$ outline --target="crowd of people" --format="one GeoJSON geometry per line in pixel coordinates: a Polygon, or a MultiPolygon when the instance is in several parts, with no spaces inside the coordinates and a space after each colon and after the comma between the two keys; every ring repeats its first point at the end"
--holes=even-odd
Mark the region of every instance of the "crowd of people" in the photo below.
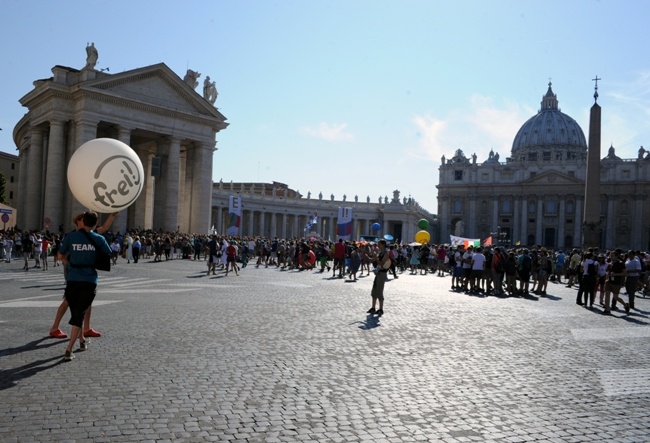
{"type": "MultiPolygon", "coordinates": [[[[372,305],[367,314],[379,316],[383,314],[383,285],[391,276],[397,280],[402,274],[450,277],[450,290],[483,296],[516,297],[546,296],[551,282],[577,288],[576,304],[592,309],[597,305],[601,306],[603,315],[620,308],[628,313],[635,308],[636,294],[650,295],[650,254],[634,250],[624,251],[620,250],[602,251],[597,249],[562,251],[539,246],[510,248],[499,246],[470,247],[445,245],[389,244],[383,239],[378,242],[354,241],[329,241],[318,238],[287,239],[190,234],[133,229],[123,234],[111,232],[110,227],[116,214],[111,214],[102,226],[85,226],[83,213],[72,219],[76,229],[67,234],[16,230],[0,231],[1,261],[23,260],[25,272],[34,269],[48,270],[50,256],[54,268],[69,261],[71,234],[88,230],[107,242],[113,263],[137,264],[141,258],[155,262],[174,260],[204,261],[208,275],[223,271],[225,276],[233,273],[238,276],[241,270],[250,265],[297,271],[332,272],[332,277],[356,282],[359,275],[375,273],[372,292],[372,305]]],[[[90,327],[91,303],[75,311],[72,337],[80,340],[80,349],[86,350],[85,337],[100,337],[100,333],[90,327]]],[[[74,283],[58,310],[50,335],[56,338],[68,338],[59,328],[59,323],[68,308],[68,299],[76,299],[72,294],[79,292],[74,283]]],[[[96,275],[84,277],[96,285],[96,275]]],[[[96,218],[88,217],[87,223],[96,223],[96,218]]],[[[70,346],[65,358],[72,356],[70,346]]],[[[82,292],[90,292],[84,285],[82,292]]],[[[78,270],[73,275],[84,275],[78,270]]]]}

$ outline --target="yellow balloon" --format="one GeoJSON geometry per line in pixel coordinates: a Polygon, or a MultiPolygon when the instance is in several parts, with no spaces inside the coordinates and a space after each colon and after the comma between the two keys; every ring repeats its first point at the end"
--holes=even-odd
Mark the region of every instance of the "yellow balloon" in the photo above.
{"type": "Polygon", "coordinates": [[[422,244],[429,243],[430,239],[430,235],[428,231],[421,230],[416,233],[415,237],[415,241],[422,244]]]}

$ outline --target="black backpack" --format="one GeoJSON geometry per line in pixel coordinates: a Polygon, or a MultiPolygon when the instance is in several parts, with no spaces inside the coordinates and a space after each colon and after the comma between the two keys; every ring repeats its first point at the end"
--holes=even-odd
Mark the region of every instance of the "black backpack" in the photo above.
{"type": "Polygon", "coordinates": [[[590,276],[596,276],[598,271],[595,260],[594,262],[593,260],[592,263],[588,264],[587,267],[587,274],[590,276]]]}
{"type": "Polygon", "coordinates": [[[532,260],[530,256],[526,254],[526,255],[523,256],[521,266],[521,270],[525,272],[530,272],[530,271],[532,267],[532,260]]]}

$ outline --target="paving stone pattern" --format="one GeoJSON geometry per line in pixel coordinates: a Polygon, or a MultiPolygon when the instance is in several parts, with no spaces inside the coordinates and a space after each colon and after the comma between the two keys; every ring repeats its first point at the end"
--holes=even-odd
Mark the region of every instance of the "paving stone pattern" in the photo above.
{"type": "MultiPolygon", "coordinates": [[[[474,296],[449,291],[450,277],[403,275],[386,283],[385,315],[379,319],[364,314],[369,307],[372,275],[354,283],[325,274],[248,267],[238,276],[205,276],[205,262],[175,260],[159,263],[119,264],[110,274],[102,273],[92,323],[105,336],[91,340],[88,350],[66,364],[61,360],[67,342],[46,337],[63,290],[62,269],[21,271],[22,261],[0,265],[0,442],[380,442],[650,442],[650,300],[640,298],[629,317],[619,310],[611,318],[575,305],[575,290],[551,283],[548,297],[504,298],[474,296]]],[[[61,328],[69,333],[67,314],[61,328]]]]}

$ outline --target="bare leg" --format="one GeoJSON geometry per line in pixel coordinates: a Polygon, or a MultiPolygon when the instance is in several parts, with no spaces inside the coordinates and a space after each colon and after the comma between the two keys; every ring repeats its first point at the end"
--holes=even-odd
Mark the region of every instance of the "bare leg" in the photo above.
{"type": "Polygon", "coordinates": [[[50,335],[58,330],[59,330],[60,324],[60,323],[68,308],[68,304],[67,300],[64,299],[61,303],[57,311],[54,322],[50,330],[50,335]]]}

